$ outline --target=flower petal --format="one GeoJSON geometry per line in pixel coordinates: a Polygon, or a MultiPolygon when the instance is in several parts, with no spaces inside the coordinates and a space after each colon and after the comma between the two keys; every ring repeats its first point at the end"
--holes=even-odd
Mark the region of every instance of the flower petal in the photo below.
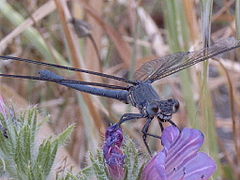
{"type": "Polygon", "coordinates": [[[144,168],[141,178],[141,180],[167,180],[166,172],[165,171],[165,160],[166,158],[165,153],[161,152],[160,152],[155,156],[152,158],[144,168]]]}
{"type": "Polygon", "coordinates": [[[203,143],[204,139],[204,135],[199,130],[195,129],[188,128],[184,128],[180,135],[174,144],[168,149],[164,147],[164,151],[167,155],[167,157],[165,166],[166,168],[167,174],[171,172],[175,169],[182,166],[191,159],[194,158],[201,147],[203,143]]]}
{"type": "Polygon", "coordinates": [[[167,149],[171,147],[171,146],[176,140],[179,136],[180,132],[178,128],[174,126],[170,126],[166,128],[165,128],[162,135],[161,140],[162,138],[162,143],[164,146],[164,148],[168,148],[167,149]]]}
{"type": "Polygon", "coordinates": [[[119,147],[122,145],[123,139],[123,134],[122,130],[119,126],[119,125],[116,124],[112,126],[107,128],[105,135],[105,143],[107,146],[111,146],[116,145],[119,147]]]}
{"type": "Polygon", "coordinates": [[[187,180],[205,180],[209,179],[211,175],[215,172],[217,167],[215,161],[206,154],[201,152],[199,152],[196,156],[185,164],[185,165],[178,169],[167,178],[170,180],[178,180],[182,179],[187,180]]]}
{"type": "Polygon", "coordinates": [[[206,180],[214,173],[216,169],[216,162],[204,153],[200,153],[198,152],[204,141],[204,136],[200,130],[189,128],[185,128],[180,132],[175,126],[170,126],[163,131],[162,142],[164,149],[160,152],[148,163],[144,169],[142,176],[143,180],[157,179],[175,180],[206,180]]]}

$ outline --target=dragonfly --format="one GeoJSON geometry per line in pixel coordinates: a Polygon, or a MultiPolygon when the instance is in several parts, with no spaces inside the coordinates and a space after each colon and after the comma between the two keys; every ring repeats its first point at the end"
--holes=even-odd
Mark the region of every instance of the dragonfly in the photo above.
{"type": "Polygon", "coordinates": [[[138,109],[140,113],[126,113],[121,116],[120,120],[116,123],[116,127],[120,127],[121,124],[127,121],[145,118],[145,123],[141,130],[143,141],[150,155],[151,153],[150,149],[147,143],[147,137],[149,136],[157,138],[161,138],[161,137],[148,132],[151,122],[155,117],[158,121],[161,131],[163,131],[163,123],[167,122],[175,126],[177,125],[172,120],[172,115],[178,111],[179,107],[179,103],[177,99],[169,98],[171,99],[162,99],[158,94],[152,85],[154,82],[201,62],[218,55],[240,47],[240,41],[232,37],[226,39],[220,40],[209,47],[190,52],[179,52],[149,61],[144,64],[138,69],[136,71],[134,75],[134,80],[132,80],[103,73],[82,69],[54,64],[28,59],[11,56],[0,56],[1,61],[16,61],[55,68],[85,73],[127,83],[128,85],[124,86],[95,82],[90,82],[74,80],[66,78],[52,71],[46,70],[40,70],[36,76],[5,74],[0,74],[1,77],[27,79],[41,81],[53,82],[79,91],[109,98],[115,99],[127,104],[130,104],[138,109]]]}

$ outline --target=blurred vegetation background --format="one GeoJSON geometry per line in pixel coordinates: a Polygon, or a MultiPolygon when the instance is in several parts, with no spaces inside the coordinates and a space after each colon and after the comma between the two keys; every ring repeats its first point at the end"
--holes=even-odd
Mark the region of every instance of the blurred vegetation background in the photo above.
{"type": "MultiPolygon", "coordinates": [[[[131,78],[135,70],[145,62],[175,52],[181,51],[196,50],[211,45],[212,41],[233,36],[240,38],[240,5],[239,0],[219,0],[215,1],[207,0],[114,0],[21,0],[0,0],[0,54],[15,56],[107,73],[121,77],[131,78]],[[72,23],[72,17],[83,21],[83,32],[72,23]]],[[[181,127],[192,127],[200,129],[205,133],[205,150],[218,161],[218,171],[213,179],[240,179],[240,87],[240,72],[239,49],[215,58],[220,61],[211,61],[200,64],[154,83],[160,97],[164,99],[172,97],[180,100],[180,111],[173,116],[173,121],[181,127]]],[[[72,134],[71,141],[63,151],[59,152],[57,162],[59,166],[68,165],[77,169],[87,166],[89,160],[87,156],[89,151],[94,152],[102,144],[104,132],[106,127],[118,121],[124,112],[137,111],[136,109],[117,101],[82,93],[51,83],[2,78],[0,85],[0,94],[19,111],[28,107],[37,105],[43,115],[50,114],[52,119],[40,131],[40,136],[47,137],[60,132],[70,124],[74,123],[76,127],[72,134]]],[[[36,75],[38,71],[44,67],[16,62],[0,62],[1,73],[24,75],[36,75]]],[[[123,125],[125,133],[132,137],[142,151],[147,151],[142,141],[141,130],[145,120],[137,120],[123,125]]],[[[77,73],[54,69],[54,71],[73,79],[121,85],[127,85],[115,81],[85,74],[77,73]]],[[[161,150],[161,142],[149,137],[148,141],[152,150],[161,150]]],[[[150,131],[155,134],[161,134],[157,122],[152,123],[150,131]]]]}

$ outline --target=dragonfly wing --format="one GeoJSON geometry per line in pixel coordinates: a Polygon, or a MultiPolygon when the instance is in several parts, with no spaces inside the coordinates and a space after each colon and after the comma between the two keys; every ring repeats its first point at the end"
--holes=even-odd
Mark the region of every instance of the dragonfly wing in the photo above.
{"type": "Polygon", "coordinates": [[[167,69],[175,65],[180,63],[188,53],[189,52],[180,52],[160,58],[149,61],[144,64],[136,71],[134,75],[134,79],[144,81],[150,79],[156,74],[165,69],[167,69]]]}
{"type": "Polygon", "coordinates": [[[207,48],[204,48],[200,50],[191,52],[185,52],[175,53],[175,54],[147,62],[135,73],[145,78],[143,79],[145,80],[149,80],[152,82],[157,81],[155,80],[161,79],[177,72],[194,65],[200,62],[204,61],[217,55],[231,50],[240,47],[240,41],[235,39],[236,38],[229,38],[218,41],[211,46],[207,48]],[[148,74],[144,76],[142,72],[144,72],[148,74]],[[147,67],[152,67],[150,68],[147,67]]]}
{"type": "Polygon", "coordinates": [[[38,61],[24,58],[17,57],[11,56],[1,56],[0,54],[0,62],[1,60],[6,61],[16,61],[23,62],[31,64],[41,65],[42,66],[51,67],[55,68],[68,70],[71,71],[75,71],[79,72],[86,73],[102,77],[112,79],[119,81],[124,82],[131,84],[137,84],[133,81],[131,81],[127,79],[115,76],[102,73],[89,70],[86,70],[78,68],[66,66],[58,65],[59,64],[54,64],[43,62],[38,61]]]}

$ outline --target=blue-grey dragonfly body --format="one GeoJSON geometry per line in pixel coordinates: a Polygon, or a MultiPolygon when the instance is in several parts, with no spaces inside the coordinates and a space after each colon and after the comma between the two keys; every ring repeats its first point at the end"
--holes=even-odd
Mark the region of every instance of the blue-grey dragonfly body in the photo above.
{"type": "Polygon", "coordinates": [[[161,129],[163,129],[162,122],[168,122],[175,125],[171,118],[172,114],[178,110],[179,104],[176,99],[172,99],[162,100],[151,84],[155,81],[163,78],[189,67],[213,57],[217,55],[231,50],[240,47],[240,41],[233,38],[228,38],[217,42],[208,48],[205,48],[198,51],[188,52],[181,52],[149,61],[142,65],[135,73],[135,80],[130,80],[106,74],[87,70],[47,63],[26,59],[10,56],[0,56],[0,60],[19,61],[44,66],[52,67],[81,72],[121,81],[130,84],[126,87],[122,86],[112,85],[94,82],[87,82],[67,79],[49,70],[40,70],[38,76],[11,75],[12,74],[0,74],[0,76],[5,77],[27,79],[54,82],[80,91],[100,96],[116,99],[129,104],[139,109],[139,113],[125,113],[121,118],[117,125],[121,125],[123,122],[135,119],[146,118],[146,123],[142,129],[143,139],[149,153],[151,153],[146,141],[146,137],[149,136],[160,138],[161,137],[148,133],[148,129],[155,116],[158,120],[161,129]]]}

